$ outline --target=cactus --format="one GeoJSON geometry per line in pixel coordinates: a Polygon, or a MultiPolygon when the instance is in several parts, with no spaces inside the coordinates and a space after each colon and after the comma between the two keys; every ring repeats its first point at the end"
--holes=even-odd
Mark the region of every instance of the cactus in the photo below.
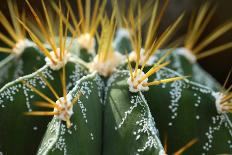
{"type": "Polygon", "coordinates": [[[228,83],[230,74],[222,86],[197,64],[197,58],[202,58],[219,52],[231,47],[231,42],[198,54],[207,45],[228,31],[232,29],[232,23],[228,22],[217,29],[207,38],[197,45],[199,37],[207,25],[215,10],[210,10],[211,5],[206,3],[199,9],[199,16],[192,19],[189,29],[195,30],[187,33],[183,47],[178,48],[179,44],[175,43],[169,48],[163,48],[184,18],[184,14],[180,15],[164,32],[158,35],[157,31],[168,3],[167,0],[159,11],[159,1],[148,2],[143,5],[139,2],[131,2],[127,10],[120,11],[120,4],[116,1],[112,1],[113,11],[109,17],[105,12],[106,0],[96,1],[91,11],[91,0],[86,0],[84,8],[81,0],[77,0],[77,13],[68,1],[56,3],[51,1],[51,9],[41,0],[44,20],[27,0],[27,6],[34,20],[28,21],[24,10],[20,13],[16,3],[9,0],[8,3],[11,21],[8,21],[4,14],[0,11],[1,24],[9,34],[0,33],[0,38],[3,43],[0,57],[0,154],[102,154],[106,155],[113,154],[158,154],[217,154],[232,153],[232,120],[231,85],[228,89],[224,88],[228,83]],[[148,24],[148,29],[144,35],[143,33],[144,24],[148,24]],[[74,15],[78,13],[79,19],[74,15]],[[57,17],[57,22],[52,18],[57,17]]]}

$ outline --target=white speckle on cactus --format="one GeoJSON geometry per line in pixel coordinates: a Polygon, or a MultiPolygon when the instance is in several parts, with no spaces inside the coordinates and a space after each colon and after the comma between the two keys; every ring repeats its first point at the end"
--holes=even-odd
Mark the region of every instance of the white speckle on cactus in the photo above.
{"type": "MultiPolygon", "coordinates": [[[[45,147],[47,146],[43,146],[39,147],[42,149],[43,148],[44,149],[39,152],[43,154],[45,153],[42,151],[47,151],[51,150],[52,151],[62,151],[63,154],[70,154],[69,151],[68,143],[66,141],[67,136],[65,135],[69,134],[72,135],[77,129],[78,131],[78,125],[77,127],[78,122],[73,122],[72,128],[66,128],[64,124],[59,122],[62,122],[57,120],[59,120],[56,116],[52,123],[49,127],[49,132],[54,133],[52,132],[56,132],[52,135],[56,135],[56,139],[50,148],[46,149],[45,147]],[[60,130],[61,131],[57,132],[57,128],[59,129],[60,127],[60,130]]],[[[94,83],[90,80],[86,80],[89,76],[94,77],[94,81],[97,82],[97,87],[98,87],[100,92],[102,87],[103,86],[98,86],[103,83],[98,82],[100,77],[98,75],[94,74],[91,74],[84,77],[79,80],[78,81],[75,86],[69,93],[72,97],[73,98],[75,98],[78,94],[79,96],[79,90],[84,98],[89,98],[92,92],[93,93],[94,83]]],[[[88,123],[87,118],[88,118],[87,114],[87,110],[85,106],[86,102],[83,102],[82,104],[81,98],[76,105],[79,105],[81,109],[81,113],[83,118],[84,118],[86,124],[88,123]]],[[[93,131],[90,131],[89,134],[89,139],[92,141],[94,141],[94,135],[93,131]]],[[[43,145],[47,145],[48,141],[47,140],[43,142],[43,145]]],[[[54,139],[53,137],[52,141],[54,139]]]]}
{"type": "MultiPolygon", "coordinates": [[[[228,129],[228,131],[232,137],[232,132],[231,128],[228,124],[224,115],[218,115],[213,117],[212,118],[212,126],[209,126],[208,130],[205,134],[205,135],[207,139],[207,141],[203,144],[202,149],[203,147],[203,150],[207,152],[208,151],[212,148],[214,137],[214,133],[215,135],[217,131],[218,133],[223,125],[228,129]]],[[[230,145],[228,142],[228,147],[230,147],[230,145]]],[[[223,140],[227,141],[226,139],[223,140]]],[[[230,137],[227,138],[230,139],[230,137]]]]}
{"type": "Polygon", "coordinates": [[[71,74],[69,76],[70,81],[67,86],[67,89],[70,90],[76,85],[76,81],[77,81],[88,74],[87,70],[85,69],[80,65],[79,64],[75,64],[75,68],[71,74]]]}
{"type": "Polygon", "coordinates": [[[149,87],[147,86],[142,86],[148,82],[148,78],[144,79],[143,81],[139,82],[139,79],[140,81],[145,74],[144,73],[144,72],[139,69],[137,71],[138,73],[136,77],[135,76],[133,80],[131,76],[130,76],[127,81],[127,82],[129,86],[129,91],[134,92],[144,91],[148,91],[149,89],[149,87]]]}
{"type": "Polygon", "coordinates": [[[94,139],[93,133],[90,133],[91,140],[95,140],[94,139]]]}
{"type": "Polygon", "coordinates": [[[32,101],[36,95],[34,95],[33,91],[25,85],[20,82],[22,80],[24,80],[28,82],[31,86],[43,89],[47,87],[44,87],[46,84],[42,81],[40,75],[39,77],[38,72],[42,73],[46,79],[54,79],[54,78],[51,74],[51,70],[49,70],[47,66],[45,66],[36,72],[30,75],[28,75],[24,77],[22,77],[4,86],[0,91],[0,103],[1,107],[6,108],[9,106],[7,105],[12,103],[10,102],[15,102],[15,97],[16,97],[18,93],[22,93],[23,97],[24,95],[24,100],[22,100],[21,104],[26,104],[21,106],[23,106],[27,107],[27,111],[25,108],[25,112],[28,111],[30,112],[34,110],[32,109],[31,105],[32,101]]]}
{"type": "MultiPolygon", "coordinates": [[[[128,109],[128,110],[124,112],[124,116],[122,116],[121,121],[119,121],[115,127],[115,130],[121,130],[119,129],[123,127],[123,125],[127,124],[126,120],[127,121],[133,112],[133,111],[138,109],[138,107],[141,107],[140,115],[138,116],[139,120],[135,122],[137,127],[132,131],[130,132],[135,136],[135,140],[139,141],[143,140],[144,134],[148,136],[145,143],[142,147],[137,149],[137,153],[134,154],[139,154],[139,153],[144,151],[149,148],[154,148],[159,149],[157,148],[162,148],[162,144],[161,144],[159,139],[157,139],[158,132],[156,128],[154,123],[154,119],[151,114],[145,99],[142,93],[136,94],[134,93],[131,97],[131,105],[128,109]]],[[[120,73],[116,73],[111,76],[107,83],[107,86],[105,91],[108,92],[107,90],[112,86],[114,86],[116,78],[124,78],[129,76],[129,72],[127,71],[120,71],[120,73]]],[[[108,94],[104,95],[107,96],[107,95],[108,94]]]]}
{"type": "Polygon", "coordinates": [[[57,48],[56,52],[58,55],[58,57],[56,56],[54,51],[51,51],[50,54],[52,58],[52,61],[50,58],[46,57],[45,59],[46,63],[51,69],[55,70],[59,70],[61,68],[68,62],[70,55],[67,51],[63,52],[62,60],[61,58],[60,60],[61,53],[59,48],[57,48]]]}
{"type": "Polygon", "coordinates": [[[88,122],[86,114],[87,110],[84,105],[79,99],[78,102],[79,107],[80,105],[81,111],[81,112],[85,121],[85,123],[89,123],[88,122]]]}
{"type": "Polygon", "coordinates": [[[58,139],[55,144],[55,146],[52,151],[55,151],[53,150],[57,149],[64,152],[62,153],[65,155],[67,154],[67,148],[64,136],[65,132],[66,134],[67,129],[65,125],[63,124],[59,124],[61,125],[60,128],[60,134],[58,139]]]}
{"type": "MultiPolygon", "coordinates": [[[[139,64],[142,65],[145,61],[147,55],[144,53],[146,51],[142,48],[141,47],[140,53],[140,57],[139,64]]],[[[148,66],[154,65],[155,60],[157,60],[157,59],[156,55],[151,55],[153,56],[150,56],[146,63],[147,67],[148,66]]],[[[132,61],[136,62],[137,58],[137,55],[135,51],[132,51],[129,56],[130,61],[132,61]]]]}
{"type": "MultiPolygon", "coordinates": [[[[58,137],[56,136],[57,137],[52,137],[47,140],[46,142],[42,143],[42,144],[38,151],[38,154],[45,154],[49,153],[47,151],[51,149],[49,148],[53,148],[52,147],[57,140],[58,137]]],[[[52,125],[48,128],[49,132],[53,133],[51,134],[57,135],[60,131],[60,121],[54,121],[56,122],[52,123],[52,125]]]]}
{"type": "Polygon", "coordinates": [[[33,129],[34,130],[38,130],[38,127],[34,126],[33,129]]]}
{"type": "Polygon", "coordinates": [[[180,55],[182,55],[186,58],[192,63],[195,63],[197,60],[195,55],[193,55],[191,51],[186,48],[177,48],[179,49],[175,51],[180,55]]]}
{"type": "Polygon", "coordinates": [[[25,49],[25,48],[33,46],[35,46],[35,44],[27,39],[23,39],[25,40],[21,40],[16,43],[12,50],[13,52],[16,56],[20,56],[23,52],[25,49]]]}
{"type": "Polygon", "coordinates": [[[112,55],[108,56],[106,60],[104,61],[99,61],[98,54],[94,59],[92,63],[91,63],[89,67],[91,72],[97,71],[99,74],[106,77],[110,75],[115,71],[116,67],[117,67],[125,61],[125,56],[116,51],[117,52],[112,52],[111,51],[112,55]]]}
{"type": "Polygon", "coordinates": [[[232,144],[231,140],[229,140],[227,141],[231,149],[232,149],[232,144]]]}
{"type": "Polygon", "coordinates": [[[56,102],[57,106],[58,104],[59,109],[58,110],[55,106],[54,111],[54,112],[58,112],[58,115],[56,115],[57,118],[61,120],[66,121],[70,119],[74,112],[73,111],[72,96],[69,94],[67,94],[66,99],[66,101],[64,97],[59,98],[56,102]]]}
{"type": "Polygon", "coordinates": [[[128,111],[126,111],[124,117],[122,119],[121,123],[119,123],[118,127],[114,128],[116,129],[121,128],[124,123],[125,122],[127,118],[137,106],[139,101],[134,101],[134,99],[132,99],[132,101],[131,101],[133,106],[130,107],[128,111]]]}
{"type": "Polygon", "coordinates": [[[177,117],[178,114],[177,113],[179,105],[178,103],[182,96],[181,93],[182,95],[183,83],[182,81],[176,81],[172,83],[171,84],[171,88],[172,88],[170,92],[169,92],[171,99],[170,103],[171,103],[169,107],[171,111],[174,114],[171,117],[172,121],[173,120],[177,117]]]}
{"type": "Polygon", "coordinates": [[[95,37],[93,37],[88,33],[86,33],[81,35],[77,38],[77,42],[80,48],[82,48],[86,49],[88,53],[94,55],[96,54],[95,49],[96,42],[94,38],[95,37]]]}
{"type": "Polygon", "coordinates": [[[145,99],[144,99],[142,94],[140,93],[141,96],[137,95],[138,94],[131,96],[131,102],[132,106],[126,111],[125,110],[125,114],[121,120],[121,121],[115,128],[115,130],[119,130],[126,122],[126,121],[130,115],[138,106],[142,107],[141,114],[139,117],[140,118],[136,123],[136,125],[139,127],[132,131],[132,132],[135,137],[136,140],[138,141],[144,135],[142,134],[146,134],[148,136],[147,140],[142,148],[138,148],[138,153],[141,152],[145,151],[148,148],[154,147],[155,148],[161,147],[163,146],[160,144],[158,139],[156,139],[157,134],[158,136],[158,132],[155,126],[153,117],[152,117],[150,112],[147,108],[148,105],[146,103],[145,99]]]}

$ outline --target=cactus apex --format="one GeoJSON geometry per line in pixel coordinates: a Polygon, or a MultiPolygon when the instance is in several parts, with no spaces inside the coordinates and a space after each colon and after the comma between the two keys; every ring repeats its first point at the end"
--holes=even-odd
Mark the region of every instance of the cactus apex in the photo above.
{"type": "Polygon", "coordinates": [[[65,66],[69,59],[70,55],[66,50],[61,54],[60,48],[58,48],[57,47],[56,52],[52,51],[50,53],[50,57],[52,58],[46,57],[45,59],[46,63],[50,68],[54,70],[58,70],[62,68],[64,66],[65,66]]]}

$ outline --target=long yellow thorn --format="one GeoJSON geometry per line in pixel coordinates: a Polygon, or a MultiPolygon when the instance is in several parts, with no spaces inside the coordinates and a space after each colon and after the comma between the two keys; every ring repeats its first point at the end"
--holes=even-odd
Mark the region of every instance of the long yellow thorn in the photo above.
{"type": "Polygon", "coordinates": [[[194,25],[193,26],[191,31],[188,37],[187,41],[186,48],[191,49],[192,49],[192,48],[195,43],[194,41],[193,43],[195,36],[196,38],[195,34],[197,34],[197,30],[198,31],[205,16],[209,8],[209,3],[205,3],[204,6],[203,4],[199,10],[199,12],[194,25]]]}
{"type": "Polygon", "coordinates": [[[33,104],[36,106],[41,107],[50,108],[55,109],[53,108],[57,108],[59,107],[52,104],[45,102],[34,102],[33,104]]]}
{"type": "Polygon", "coordinates": [[[65,65],[62,69],[62,73],[60,74],[62,86],[63,94],[64,100],[65,98],[65,104],[67,101],[67,95],[66,82],[66,72],[65,65]]]}
{"type": "Polygon", "coordinates": [[[81,92],[78,92],[78,94],[72,101],[71,105],[69,106],[77,104],[77,100],[79,100],[79,99],[82,94],[81,92]]]}
{"type": "Polygon", "coordinates": [[[160,37],[157,41],[156,44],[152,50],[147,55],[144,62],[143,62],[142,66],[145,66],[150,57],[154,54],[155,51],[156,53],[157,49],[158,49],[166,42],[167,42],[168,39],[173,33],[175,31],[182,20],[184,16],[184,12],[183,14],[181,14],[175,22],[165,30],[165,31],[160,37]]]}
{"type": "Polygon", "coordinates": [[[22,81],[23,85],[24,84],[33,91],[45,100],[54,105],[56,105],[56,103],[44,94],[34,87],[25,81],[22,81]]]}
{"type": "Polygon", "coordinates": [[[210,34],[195,48],[193,50],[194,53],[198,53],[208,45],[219,37],[227,32],[232,29],[232,22],[228,22],[230,23],[224,24],[220,26],[210,34]]]}
{"type": "Polygon", "coordinates": [[[35,111],[31,112],[26,112],[23,114],[30,116],[50,116],[57,115],[60,113],[56,112],[51,111],[53,112],[43,111],[35,111]]]}
{"type": "Polygon", "coordinates": [[[231,98],[232,100],[232,93],[230,93],[230,94],[226,96],[222,99],[221,103],[224,103],[230,100],[231,98]]]}
{"type": "Polygon", "coordinates": [[[180,80],[186,79],[186,75],[185,77],[175,77],[161,80],[150,82],[142,85],[146,86],[150,86],[159,85],[160,84],[167,83],[180,80]]]}
{"type": "Polygon", "coordinates": [[[126,50],[126,55],[128,63],[128,65],[130,73],[131,81],[134,81],[134,77],[132,68],[131,63],[129,59],[129,56],[127,51],[126,50]]]}
{"type": "Polygon", "coordinates": [[[7,44],[8,46],[13,47],[15,44],[13,41],[6,36],[0,32],[0,40],[7,44]]]}
{"type": "Polygon", "coordinates": [[[12,49],[8,48],[6,48],[0,47],[0,52],[8,53],[12,53],[12,49]]]}
{"type": "Polygon", "coordinates": [[[228,42],[230,43],[227,43],[223,45],[216,47],[212,49],[208,50],[196,55],[197,59],[200,59],[205,58],[210,56],[221,52],[230,48],[232,48],[232,42],[228,42]]]}
{"type": "Polygon", "coordinates": [[[168,62],[166,62],[162,64],[157,66],[153,66],[142,78],[137,82],[140,83],[145,80],[145,79],[149,77],[160,70],[161,69],[171,63],[170,62],[169,60],[168,62]]]}
{"type": "Polygon", "coordinates": [[[46,56],[55,64],[56,63],[51,56],[49,51],[45,48],[43,44],[36,36],[25,24],[26,23],[24,23],[19,19],[18,18],[19,21],[27,31],[29,34],[32,40],[37,44],[40,49],[44,54],[46,56]]]}
{"type": "Polygon", "coordinates": [[[20,26],[17,21],[16,18],[17,17],[19,17],[18,10],[16,7],[17,7],[17,5],[13,5],[12,0],[9,0],[7,1],[10,14],[13,26],[14,26],[15,34],[16,32],[17,36],[18,36],[22,35],[20,34],[21,30],[20,32],[20,26]]]}
{"type": "Polygon", "coordinates": [[[186,144],[186,145],[176,152],[175,151],[174,155],[180,155],[185,151],[196,143],[197,143],[198,139],[194,139],[192,140],[186,144]]]}
{"type": "Polygon", "coordinates": [[[85,0],[86,4],[85,5],[85,16],[86,14],[85,18],[86,20],[85,31],[86,33],[89,32],[90,28],[90,16],[91,10],[90,12],[91,4],[90,0],[85,0]]]}
{"type": "Polygon", "coordinates": [[[223,88],[225,88],[228,82],[232,72],[232,66],[229,72],[223,85],[223,88]]]}
{"type": "Polygon", "coordinates": [[[44,81],[46,85],[50,90],[56,98],[58,101],[59,97],[59,96],[56,92],[52,86],[48,81],[43,75],[42,73],[39,73],[40,78],[44,81]]]}
{"type": "Polygon", "coordinates": [[[30,10],[31,10],[32,13],[35,18],[36,21],[38,25],[41,30],[41,32],[42,32],[49,43],[51,45],[52,49],[57,57],[58,57],[58,54],[57,54],[55,46],[51,40],[50,36],[49,35],[46,30],[46,29],[42,23],[40,19],[31,5],[28,0],[26,0],[27,5],[28,5],[30,10]]]}
{"type": "Polygon", "coordinates": [[[11,25],[8,21],[6,17],[5,17],[1,11],[0,12],[0,20],[1,18],[0,23],[2,23],[3,26],[14,40],[16,43],[19,39],[17,35],[14,31],[13,27],[11,25]]]}
{"type": "Polygon", "coordinates": [[[81,1],[82,0],[77,0],[77,6],[80,18],[82,19],[81,29],[82,33],[84,32],[85,28],[85,21],[86,23],[84,14],[83,9],[83,5],[81,1]]]}
{"type": "Polygon", "coordinates": [[[51,38],[51,42],[52,42],[55,49],[57,49],[55,41],[55,38],[53,29],[50,18],[48,14],[48,12],[44,2],[44,0],[42,0],[42,4],[44,12],[48,26],[48,27],[50,34],[51,38]]]}

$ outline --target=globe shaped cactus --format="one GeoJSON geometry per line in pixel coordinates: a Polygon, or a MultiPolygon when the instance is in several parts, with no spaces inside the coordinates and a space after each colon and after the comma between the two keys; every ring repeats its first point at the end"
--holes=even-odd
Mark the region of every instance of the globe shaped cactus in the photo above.
{"type": "Polygon", "coordinates": [[[178,27],[185,18],[183,13],[159,35],[158,30],[167,6],[167,1],[159,8],[159,0],[146,2],[134,1],[130,2],[122,8],[118,1],[112,1],[112,10],[111,14],[106,13],[107,0],[98,0],[92,5],[90,0],[83,1],[77,0],[76,10],[69,1],[50,2],[50,8],[41,0],[43,16],[26,0],[30,15],[23,10],[18,9],[17,4],[11,0],[8,3],[10,20],[0,11],[1,26],[6,30],[7,34],[0,32],[0,39],[3,43],[0,51],[7,54],[1,56],[0,71],[0,154],[35,154],[106,155],[120,155],[139,154],[143,155],[186,154],[219,154],[232,153],[232,101],[231,86],[227,89],[230,73],[222,86],[198,64],[197,60],[225,50],[232,47],[230,42],[205,51],[205,47],[224,34],[232,29],[232,21],[224,23],[203,39],[199,40],[216,10],[207,1],[191,19],[185,38],[181,42],[177,39],[168,46],[166,45],[178,27]],[[144,25],[148,25],[147,30],[144,25]]]}

